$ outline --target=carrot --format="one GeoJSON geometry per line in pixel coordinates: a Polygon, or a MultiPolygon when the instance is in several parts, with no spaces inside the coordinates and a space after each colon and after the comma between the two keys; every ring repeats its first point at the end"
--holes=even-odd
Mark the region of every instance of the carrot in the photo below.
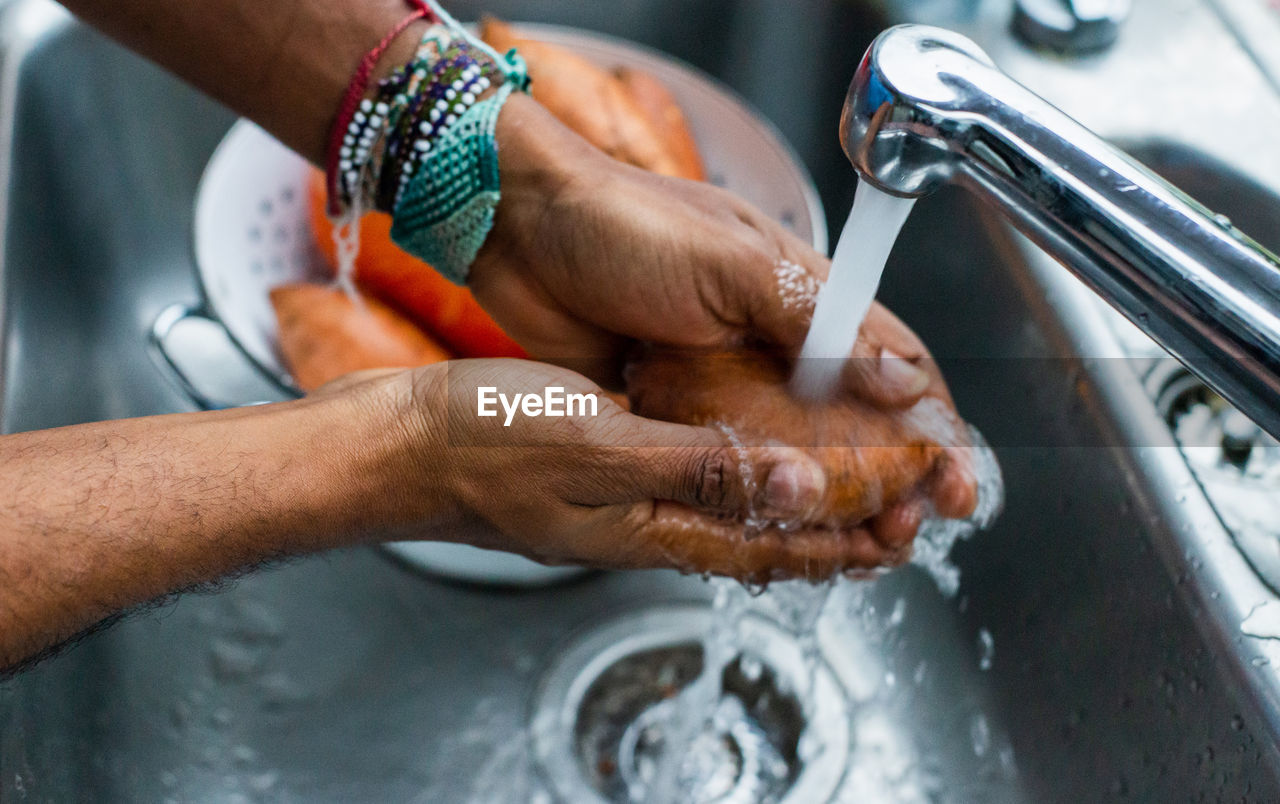
{"type": "Polygon", "coordinates": [[[568,50],[542,42],[520,37],[510,25],[493,18],[485,18],[481,24],[481,38],[501,53],[516,47],[528,65],[532,96],[564,124],[601,150],[619,160],[663,175],[680,176],[681,169],[644,112],[617,77],[568,50]]]}
{"type": "Polygon", "coordinates": [[[315,284],[299,283],[274,288],[269,295],[278,319],[280,349],[298,387],[308,392],[353,371],[382,368],[410,368],[449,360],[449,353],[408,319],[375,299],[365,298],[362,310],[340,289],[315,284]]]}
{"type": "Polygon", "coordinates": [[[653,128],[664,142],[678,169],[678,176],[696,181],[705,181],[706,174],[702,159],[683,112],[668,88],[657,78],[642,70],[623,67],[615,70],[615,74],[621,82],[638,108],[643,112],[653,128]]]}
{"type": "MultiPolygon", "coordinates": [[[[750,351],[694,355],[655,349],[627,369],[628,389],[634,412],[650,418],[699,426],[729,426],[748,445],[789,444],[806,450],[823,467],[827,481],[826,495],[812,522],[823,524],[858,522],[910,497],[930,479],[944,452],[907,414],[890,415],[856,399],[811,403],[796,400],[789,392],[790,365],[770,354],[750,351]]],[[[937,428],[956,424],[939,413],[937,428]]]]}
{"type": "MultiPolygon", "coordinates": [[[[518,46],[530,67],[534,97],[571,128],[613,157],[658,173],[701,180],[706,175],[683,114],[666,88],[655,77],[629,69],[613,74],[562,48],[519,37],[509,25],[490,18],[482,23],[483,38],[500,51],[518,46]]],[[[462,357],[527,357],[527,353],[494,322],[466,288],[455,286],[425,263],[405,253],[390,239],[391,217],[382,213],[370,213],[362,219],[355,278],[363,289],[406,314],[462,357]]],[[[310,212],[316,243],[332,266],[337,264],[332,225],[325,211],[326,191],[323,175],[316,171],[309,185],[310,212]]]]}
{"type": "MultiPolygon", "coordinates": [[[[475,300],[468,289],[454,284],[442,276],[430,266],[401,250],[391,239],[391,217],[383,213],[370,213],[361,220],[359,253],[356,262],[356,278],[363,289],[407,314],[462,357],[527,357],[526,352],[502,330],[475,300]]],[[[332,267],[336,265],[336,249],[333,239],[333,225],[326,213],[326,189],[323,173],[315,171],[309,185],[309,202],[313,229],[317,245],[332,267]]]]}

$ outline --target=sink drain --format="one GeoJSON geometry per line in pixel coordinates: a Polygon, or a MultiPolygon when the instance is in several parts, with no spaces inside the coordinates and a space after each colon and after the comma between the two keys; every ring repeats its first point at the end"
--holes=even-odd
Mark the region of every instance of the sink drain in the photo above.
{"type": "Polygon", "coordinates": [[[1186,369],[1170,360],[1154,368],[1145,381],[1157,407],[1189,460],[1197,470],[1221,471],[1224,477],[1269,480],[1272,488],[1280,478],[1280,444],[1253,422],[1186,369]]]}
{"type": "MultiPolygon", "coordinates": [[[[546,676],[535,705],[532,730],[536,755],[553,789],[564,801],[625,802],[650,800],[659,784],[665,751],[689,715],[681,711],[680,692],[703,673],[703,638],[711,624],[712,613],[705,607],[690,605],[646,610],[613,621],[593,631],[571,646],[546,676]]],[[[767,619],[749,614],[739,628],[739,653],[723,670],[721,698],[704,725],[680,751],[677,780],[680,800],[697,803],[814,802],[828,799],[842,778],[849,749],[849,720],[845,694],[824,661],[812,668],[797,640],[767,619]]]]}

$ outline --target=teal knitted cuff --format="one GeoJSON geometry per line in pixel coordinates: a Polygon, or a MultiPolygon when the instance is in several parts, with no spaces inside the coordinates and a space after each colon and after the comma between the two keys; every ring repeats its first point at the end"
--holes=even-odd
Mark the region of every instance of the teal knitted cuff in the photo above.
{"type": "Polygon", "coordinates": [[[439,137],[410,180],[393,213],[392,239],[403,249],[431,265],[445,277],[459,285],[465,284],[470,268],[493,225],[495,210],[500,198],[500,186],[495,128],[500,111],[514,88],[507,82],[492,96],[475,104],[439,137]]]}

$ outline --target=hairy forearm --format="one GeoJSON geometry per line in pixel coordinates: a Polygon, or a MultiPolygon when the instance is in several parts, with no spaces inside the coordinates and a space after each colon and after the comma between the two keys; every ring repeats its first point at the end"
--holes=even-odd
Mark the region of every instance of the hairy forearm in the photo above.
{"type": "Polygon", "coordinates": [[[11,666],[117,612],[180,589],[212,581],[241,568],[283,556],[306,553],[379,536],[409,519],[429,525],[444,509],[427,486],[413,487],[401,477],[387,477],[390,464],[403,466],[404,425],[391,392],[358,397],[388,401],[371,404],[343,396],[217,413],[175,415],[80,426],[0,437],[0,668],[11,666]]]}
{"type": "MultiPolygon", "coordinates": [[[[239,113],[254,120],[310,160],[323,160],[327,132],[343,93],[359,60],[410,10],[403,0],[134,0],[60,0],[75,15],[140,54],[164,66],[239,113]]],[[[417,43],[409,32],[395,43],[380,67],[384,73],[407,60],[417,43]]]]}
{"type": "MultiPolygon", "coordinates": [[[[410,12],[403,0],[82,0],[61,0],[62,4],[86,22],[171,71],[258,124],[315,164],[324,165],[329,131],[354,70],[366,53],[410,12]]],[[[497,128],[504,196],[508,204],[527,201],[532,208],[542,208],[555,183],[599,155],[528,96],[516,93],[503,109],[497,128]]],[[[424,22],[400,35],[380,61],[373,77],[385,76],[411,57],[424,22]]],[[[506,217],[500,207],[498,225],[500,234],[506,217]]]]}

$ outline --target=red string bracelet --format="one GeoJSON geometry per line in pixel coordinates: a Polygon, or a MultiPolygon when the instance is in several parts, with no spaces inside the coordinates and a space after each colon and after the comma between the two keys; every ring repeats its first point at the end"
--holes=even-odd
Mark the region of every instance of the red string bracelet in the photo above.
{"type": "Polygon", "coordinates": [[[412,13],[402,20],[372,49],[364,56],[355,71],[339,106],[330,134],[327,153],[326,180],[328,195],[328,213],[336,218],[342,211],[339,202],[339,166],[342,143],[346,131],[368,89],[374,71],[379,61],[398,36],[417,20],[426,18],[434,22],[440,22],[437,16],[424,0],[405,0],[413,9],[412,13]]]}

